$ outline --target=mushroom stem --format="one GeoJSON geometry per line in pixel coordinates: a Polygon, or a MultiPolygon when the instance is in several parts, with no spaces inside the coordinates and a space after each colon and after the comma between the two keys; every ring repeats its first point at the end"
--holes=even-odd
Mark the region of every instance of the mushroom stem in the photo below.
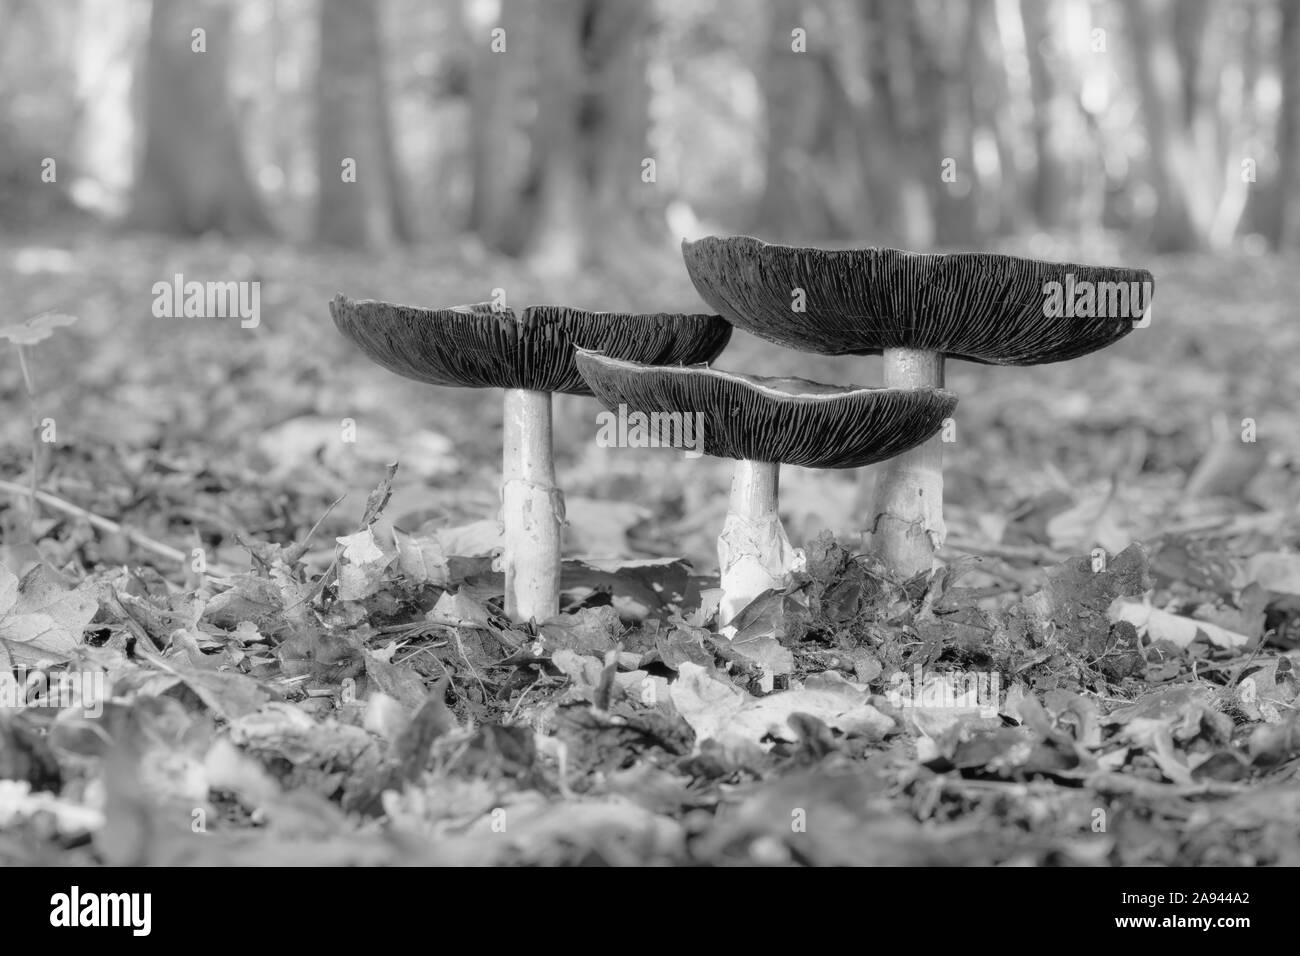
{"type": "Polygon", "coordinates": [[[505,390],[504,415],[502,509],[506,615],[514,622],[543,621],[559,613],[561,525],[564,519],[563,497],[555,483],[552,445],[551,395],[547,392],[518,389],[505,390]]]}
{"type": "Polygon", "coordinates": [[[725,627],[747,606],[766,590],[785,588],[800,554],[791,547],[778,513],[779,463],[738,460],[733,472],[728,513],[718,541],[718,551],[722,596],[718,623],[725,627]]]}
{"type": "MultiPolygon", "coordinates": [[[[942,545],[946,532],[942,511],[943,488],[941,436],[935,436],[926,442],[883,463],[877,475],[871,526],[872,550],[905,579],[932,569],[935,551],[942,545]]],[[[903,388],[944,387],[944,357],[942,353],[908,349],[884,349],[884,387],[903,388]]]]}

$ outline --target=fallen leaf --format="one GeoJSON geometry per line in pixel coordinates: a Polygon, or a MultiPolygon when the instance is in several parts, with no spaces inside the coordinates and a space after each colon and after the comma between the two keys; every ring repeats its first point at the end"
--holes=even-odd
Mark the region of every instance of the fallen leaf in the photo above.
{"type": "Polygon", "coordinates": [[[799,610],[795,602],[787,600],[787,595],[778,591],[768,591],[746,606],[726,630],[735,631],[726,645],[737,655],[761,669],[765,679],[794,673],[794,654],[780,642],[787,635],[787,614],[791,612],[798,614],[799,610]]]}
{"type": "Polygon", "coordinates": [[[1300,595],[1300,554],[1281,552],[1263,552],[1253,556],[1246,562],[1244,571],[1245,583],[1256,583],[1266,590],[1278,593],[1300,595]]]}
{"type": "Polygon", "coordinates": [[[799,735],[788,722],[793,714],[804,714],[816,718],[834,730],[872,740],[882,739],[895,725],[894,720],[869,704],[870,692],[832,673],[812,677],[801,687],[756,698],[708,673],[704,668],[685,661],[681,666],[678,679],[670,688],[671,700],[676,710],[696,732],[697,745],[711,738],[725,747],[746,744],[769,748],[772,740],[796,741],[799,735]]]}
{"type": "Polygon", "coordinates": [[[369,494],[367,498],[361,523],[363,527],[370,527],[382,513],[392,495],[392,483],[398,468],[397,462],[391,462],[386,465],[385,476],[369,494]]]}
{"type": "Polygon", "coordinates": [[[1127,527],[1128,513],[1117,488],[1094,492],[1068,510],[1056,514],[1046,523],[1046,531],[1051,548],[1062,551],[1088,550],[1098,545],[1112,553],[1119,553],[1129,546],[1133,539],[1127,527]]]}
{"type": "Polygon", "coordinates": [[[545,647],[552,652],[562,649],[572,650],[576,653],[603,657],[604,653],[613,648],[622,629],[617,612],[609,605],[590,608],[583,608],[575,613],[556,616],[539,625],[539,633],[545,647]]]}
{"type": "Polygon", "coordinates": [[[451,581],[447,556],[439,537],[428,535],[408,536],[394,531],[398,566],[402,573],[416,583],[445,586],[451,581]]]}
{"type": "Polygon", "coordinates": [[[439,528],[434,532],[445,554],[463,557],[489,555],[503,547],[502,529],[499,521],[484,519],[465,525],[447,528],[439,528]]]}
{"type": "Polygon", "coordinates": [[[13,665],[26,666],[69,659],[73,650],[82,640],[82,633],[98,611],[99,603],[91,583],[86,581],[74,589],[67,588],[49,567],[42,564],[35,567],[19,582],[9,569],[0,564],[0,650],[6,651],[13,665]]]}
{"type": "Polygon", "coordinates": [[[384,572],[394,559],[394,553],[385,551],[376,541],[371,528],[367,528],[348,536],[335,539],[343,548],[338,567],[339,593],[340,600],[349,601],[363,600],[373,594],[382,586],[384,572]]]}
{"type": "Polygon", "coordinates": [[[1214,645],[1230,649],[1244,649],[1252,643],[1252,639],[1246,635],[1230,631],[1215,624],[1171,613],[1144,603],[1121,598],[1112,607],[1110,614],[1112,621],[1128,621],[1152,642],[1165,641],[1179,648],[1187,648],[1201,633],[1214,645]]]}
{"type": "Polygon", "coordinates": [[[423,678],[410,666],[396,664],[386,661],[374,651],[366,650],[365,655],[366,672],[376,691],[386,695],[412,712],[422,706],[428,694],[423,678]]]}

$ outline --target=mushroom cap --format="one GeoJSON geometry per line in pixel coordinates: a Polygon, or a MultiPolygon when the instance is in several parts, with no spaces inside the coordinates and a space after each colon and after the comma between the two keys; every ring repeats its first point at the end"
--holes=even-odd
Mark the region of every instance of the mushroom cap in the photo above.
{"type": "Polygon", "coordinates": [[[772,378],[746,375],[700,366],[652,366],[580,350],[576,363],[599,401],[612,411],[624,404],[633,413],[700,413],[704,451],[712,456],[825,468],[854,468],[886,459],[917,446],[935,434],[957,406],[955,394],[938,388],[883,388],[827,385],[796,378],[772,378]]]}
{"type": "Polygon", "coordinates": [[[783,346],[827,354],[877,354],[890,347],[925,350],[986,364],[1033,365],[1067,360],[1104,347],[1128,334],[1150,304],[1153,278],[1147,270],[1056,263],[987,253],[921,254],[885,248],[830,250],[772,245],[750,237],[709,237],[681,244],[688,272],[702,298],[738,327],[783,346]],[[1123,283],[1129,307],[1123,310],[1101,290],[1120,291],[1118,286],[1095,286],[1094,311],[1110,312],[1104,316],[1048,315],[1047,283],[1059,282],[1068,296],[1067,275],[1075,283],[1123,283]],[[794,289],[805,290],[804,312],[792,309],[794,289]]]}
{"type": "Polygon", "coordinates": [[[612,355],[649,363],[695,363],[712,361],[728,343],[732,327],[719,316],[691,314],[635,314],[586,311],[557,306],[532,306],[519,313],[485,303],[435,310],[368,300],[351,300],[339,293],[329,304],[336,327],[378,365],[400,375],[437,386],[494,387],[592,395],[573,362],[576,348],[598,349],[612,355]]]}

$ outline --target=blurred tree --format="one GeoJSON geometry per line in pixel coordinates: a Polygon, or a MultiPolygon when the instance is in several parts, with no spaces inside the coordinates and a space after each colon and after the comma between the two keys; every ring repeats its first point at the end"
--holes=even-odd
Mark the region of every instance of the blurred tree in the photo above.
{"type": "Polygon", "coordinates": [[[144,47],[147,41],[150,4],[117,0],[79,0],[76,9],[78,28],[73,74],[76,84],[76,149],[78,161],[76,188],[78,203],[85,209],[117,220],[127,213],[136,172],[139,101],[143,93],[138,82],[144,47]]]}
{"type": "Polygon", "coordinates": [[[532,133],[534,147],[529,189],[536,199],[536,216],[526,251],[547,270],[570,274],[589,261],[614,253],[623,244],[639,241],[645,225],[636,214],[644,191],[641,160],[646,157],[646,130],[649,124],[646,47],[654,22],[642,0],[547,0],[544,16],[538,16],[534,50],[537,60],[538,106],[532,133]]]}
{"type": "Polygon", "coordinates": [[[1040,0],[1021,0],[1019,10],[1023,28],[1033,106],[1032,133],[1035,164],[1031,190],[1031,204],[1036,222],[1049,230],[1065,225],[1069,183],[1069,145],[1063,141],[1059,112],[1068,107],[1061,99],[1061,62],[1057,57],[1047,6],[1040,0]]]}
{"type": "Polygon", "coordinates": [[[996,0],[970,0],[973,8],[968,55],[972,71],[967,80],[971,95],[972,151],[979,153],[977,204],[977,228],[980,236],[998,235],[1019,228],[1027,215],[1016,157],[1021,148],[1012,85],[1005,63],[1009,55],[997,14],[996,0]]]}
{"type": "Polygon", "coordinates": [[[232,9],[228,0],[156,0],[152,5],[144,75],[144,151],[135,181],[128,222],[135,227],[193,235],[215,230],[230,235],[269,231],[271,227],[247,172],[241,138],[228,86],[232,9]]]}
{"type": "Polygon", "coordinates": [[[978,17],[985,9],[968,3],[954,5],[946,0],[930,7],[912,6],[912,33],[918,73],[918,89],[928,94],[921,97],[923,124],[921,134],[929,166],[921,166],[922,173],[930,172],[935,221],[935,241],[944,248],[966,248],[976,241],[976,203],[981,191],[976,180],[973,145],[976,122],[973,87],[981,66],[978,41],[978,17]]]}
{"type": "Polygon", "coordinates": [[[965,20],[964,7],[951,16],[940,17],[940,26],[927,26],[927,17],[947,9],[941,3],[929,7],[892,0],[866,0],[865,11],[871,34],[867,63],[875,63],[873,82],[882,106],[873,129],[864,137],[864,146],[879,151],[888,145],[889,165],[870,193],[876,203],[888,202],[894,214],[893,241],[914,249],[927,249],[936,245],[958,245],[967,241],[971,221],[963,197],[972,191],[973,164],[971,150],[967,96],[954,97],[953,81],[963,82],[956,68],[964,31],[955,32],[956,48],[942,49],[942,31],[965,20]]]}
{"type": "Polygon", "coordinates": [[[0,213],[0,220],[7,228],[44,222],[72,210],[67,188],[77,172],[73,158],[76,129],[76,109],[72,65],[75,60],[75,11],[61,4],[0,0],[0,213]]]}
{"type": "Polygon", "coordinates": [[[1177,5],[1180,18],[1175,19],[1175,36],[1181,38],[1179,59],[1190,78],[1184,80],[1185,102],[1191,104],[1185,121],[1189,127],[1193,153],[1188,159],[1201,177],[1196,189],[1210,198],[1197,224],[1210,248],[1227,248],[1238,234],[1253,187],[1243,175],[1242,158],[1262,152],[1263,140],[1258,133],[1265,125],[1258,113],[1259,59],[1269,57],[1258,41],[1257,19],[1262,3],[1212,4],[1198,2],[1177,5]]]}
{"type": "Polygon", "coordinates": [[[991,68],[984,41],[992,8],[986,3],[947,5],[941,0],[921,5],[884,0],[859,0],[851,5],[818,0],[784,0],[770,7],[766,44],[757,70],[767,111],[766,184],[754,214],[754,227],[780,229],[783,238],[805,241],[841,237],[922,248],[935,244],[965,246],[976,239],[978,202],[973,146],[984,96],[977,92],[991,68]]]}
{"type": "Polygon", "coordinates": [[[394,147],[379,18],[382,7],[352,0],[319,0],[320,59],[317,74],[317,153],[319,180],[316,223],[317,239],[338,244],[380,246],[396,241],[409,241],[412,236],[394,147]]]}
{"type": "Polygon", "coordinates": [[[1276,191],[1279,215],[1273,240],[1279,248],[1300,248],[1300,0],[1280,0],[1282,21],[1278,37],[1278,51],[1282,92],[1277,125],[1277,149],[1279,164],[1276,191]]]}
{"type": "Polygon", "coordinates": [[[1269,6],[1245,0],[1216,5],[1206,0],[1139,0],[1113,5],[1081,0],[958,1],[947,0],[775,0],[767,5],[766,42],[755,66],[767,120],[765,188],[754,207],[751,230],[779,229],[784,238],[848,237],[916,246],[965,246],[981,237],[1034,224],[1053,232],[1101,226],[1133,231],[1163,250],[1225,247],[1237,235],[1249,199],[1264,231],[1281,239],[1282,224],[1300,219],[1283,208],[1300,190],[1296,167],[1297,107],[1295,0],[1278,0],[1284,22],[1279,50],[1283,90],[1276,145],[1283,164],[1276,186],[1253,190],[1242,172],[1243,157],[1257,154],[1270,107],[1258,77],[1268,75],[1274,53],[1260,44],[1258,24],[1269,6]],[[1105,47],[1107,11],[1123,19],[1125,28],[1109,31],[1128,43],[1128,56],[1117,58],[1105,47]],[[806,52],[791,52],[791,29],[806,29],[806,52]],[[1135,91],[1125,90],[1120,70],[1129,70],[1135,91]],[[1123,119],[1135,109],[1144,121],[1137,127],[1123,119]]]}
{"type": "MultiPolygon", "coordinates": [[[[1181,5],[1149,0],[1133,0],[1122,5],[1127,22],[1132,64],[1140,97],[1140,107],[1146,122],[1146,141],[1152,169],[1147,181],[1157,197],[1149,241],[1159,251],[1189,250],[1205,247],[1209,225],[1211,196],[1202,189],[1193,164],[1196,158],[1190,127],[1198,115],[1195,76],[1200,47],[1194,39],[1206,22],[1199,9],[1177,14],[1181,5]],[[1174,20],[1182,21],[1176,30],[1174,20]]],[[[1198,8],[1201,0],[1192,0],[1198,8]]]]}
{"type": "MultiPolygon", "coordinates": [[[[865,219],[875,242],[901,245],[918,250],[929,246],[934,240],[934,220],[930,192],[917,164],[927,161],[917,135],[913,83],[910,14],[891,0],[863,0],[857,9],[865,36],[859,70],[864,73],[868,108],[859,115],[859,152],[863,166],[870,212],[865,219]]],[[[936,181],[941,168],[937,154],[927,164],[936,181]]]]}
{"type": "Polygon", "coordinates": [[[471,54],[468,77],[470,154],[472,185],[468,226],[490,247],[514,256],[522,251],[530,224],[520,200],[528,170],[529,143],[525,127],[526,105],[532,103],[533,62],[526,39],[535,29],[533,6],[520,2],[503,4],[494,18],[482,17],[480,2],[466,0],[459,5],[460,16],[456,23],[471,54]],[[505,33],[494,38],[490,31],[500,28],[505,33]]]}
{"type": "Polygon", "coordinates": [[[155,5],[136,0],[114,46],[103,40],[107,0],[0,1],[0,186],[43,202],[68,186],[83,206],[93,178],[106,198],[120,198],[132,182],[108,176],[138,140],[132,221],[178,232],[265,230],[264,203],[288,229],[343,243],[389,243],[436,222],[475,231],[490,248],[569,272],[661,235],[669,209],[681,232],[722,224],[786,241],[848,240],[922,248],[956,247],[1037,228],[1065,237],[1101,227],[1168,249],[1226,246],[1245,228],[1278,244],[1300,245],[1300,0],[762,0],[703,0],[690,7],[654,0],[387,0],[383,5],[310,0],[181,0],[155,5]],[[104,69],[144,46],[143,17],[152,9],[136,126],[122,122],[124,72],[104,69]],[[36,158],[59,155],[58,186],[29,189],[36,158]],[[117,113],[90,108],[110,77],[117,76],[117,113]],[[190,29],[206,29],[206,53],[190,52],[190,29]],[[36,47],[48,54],[28,69],[16,51],[36,47]],[[1259,184],[1243,174],[1243,159],[1258,159],[1259,184]],[[356,161],[356,182],[343,182],[343,159],[356,161]],[[641,180],[646,158],[657,163],[655,182],[641,180]],[[1099,32],[1109,33],[1110,49],[1088,43],[1099,32]]]}
{"type": "Polygon", "coordinates": [[[533,148],[530,190],[535,191],[536,218],[528,248],[531,256],[550,272],[572,273],[581,265],[586,253],[585,237],[587,198],[585,190],[580,122],[585,83],[582,46],[587,0],[549,0],[545,16],[538,16],[532,51],[537,68],[538,100],[536,120],[531,129],[533,148]]]}
{"type": "Polygon", "coordinates": [[[810,241],[836,235],[835,208],[843,210],[852,204],[847,197],[829,195],[826,188],[834,179],[832,168],[842,147],[835,142],[838,133],[855,133],[831,49],[826,40],[830,32],[828,17],[820,4],[806,0],[776,0],[768,5],[768,34],[756,69],[766,111],[765,187],[754,214],[754,231],[778,227],[785,242],[810,241]],[[795,31],[803,31],[802,48],[796,49],[795,31]]]}
{"type": "Polygon", "coordinates": [[[657,23],[653,18],[653,5],[642,0],[598,0],[589,3],[583,43],[583,60],[588,74],[587,89],[580,111],[579,125],[587,158],[586,167],[592,189],[591,230],[597,250],[603,250],[608,242],[635,242],[663,228],[663,190],[658,187],[657,165],[653,182],[646,182],[644,161],[651,158],[646,132],[650,125],[650,90],[647,78],[652,40],[657,23]]]}

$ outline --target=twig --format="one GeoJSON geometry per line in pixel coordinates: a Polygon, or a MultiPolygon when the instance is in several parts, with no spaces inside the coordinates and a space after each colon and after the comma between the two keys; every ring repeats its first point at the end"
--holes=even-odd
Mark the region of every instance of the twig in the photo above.
{"type": "MultiPolygon", "coordinates": [[[[1000,590],[1007,591],[1015,590],[1020,591],[1036,586],[1039,582],[1038,572],[1016,567],[1006,560],[992,555],[978,555],[979,562],[976,566],[978,570],[1009,583],[1011,586],[1000,590]]],[[[937,554],[944,561],[953,561],[970,556],[944,546],[937,554]]]]}
{"type": "Polygon", "coordinates": [[[40,425],[39,415],[36,409],[36,396],[34,382],[27,362],[25,348],[20,344],[15,344],[28,401],[31,423],[30,437],[32,457],[32,471],[30,479],[30,506],[28,510],[28,537],[31,542],[35,543],[35,523],[37,516],[37,491],[40,467],[38,436],[40,425]]]}
{"type": "Polygon", "coordinates": [[[1275,532],[1280,534],[1285,524],[1295,518],[1294,512],[1283,509],[1274,509],[1260,514],[1194,518],[1164,525],[1161,529],[1162,536],[1185,535],[1192,537],[1228,537],[1253,531],[1275,532]]]}
{"type": "Polygon", "coordinates": [[[115,612],[138,643],[149,645],[160,652],[165,648],[134,615],[131,610],[116,592],[110,589],[109,596],[105,602],[112,605],[111,610],[115,612]]]}
{"type": "MultiPolygon", "coordinates": [[[[29,496],[54,509],[85,520],[93,526],[110,533],[121,534],[139,547],[154,554],[183,565],[189,561],[188,556],[181,551],[154,539],[138,531],[103,517],[47,492],[35,491],[9,481],[0,479],[0,491],[29,496]]],[[[224,578],[228,575],[210,568],[206,574],[215,579],[224,578]]]]}
{"type": "Polygon", "coordinates": [[[543,671],[535,681],[523,690],[510,713],[502,723],[508,726],[512,724],[527,694],[540,684],[547,677],[543,671]]]}
{"type": "Polygon", "coordinates": [[[1057,563],[1067,560],[1071,555],[1059,552],[1045,546],[1037,545],[1005,545],[958,538],[950,536],[945,542],[945,546],[956,551],[980,554],[1007,559],[1016,559],[1057,563]]]}
{"type": "Polygon", "coordinates": [[[451,630],[455,639],[456,645],[461,657],[465,662],[470,672],[478,684],[484,701],[488,700],[488,692],[485,685],[465,650],[460,634],[458,629],[453,627],[451,630]]]}
{"type": "Polygon", "coordinates": [[[286,550],[284,555],[287,562],[291,564],[301,559],[306,552],[312,537],[324,521],[347,496],[346,492],[330,504],[308,532],[301,542],[296,543],[286,550]]]}

